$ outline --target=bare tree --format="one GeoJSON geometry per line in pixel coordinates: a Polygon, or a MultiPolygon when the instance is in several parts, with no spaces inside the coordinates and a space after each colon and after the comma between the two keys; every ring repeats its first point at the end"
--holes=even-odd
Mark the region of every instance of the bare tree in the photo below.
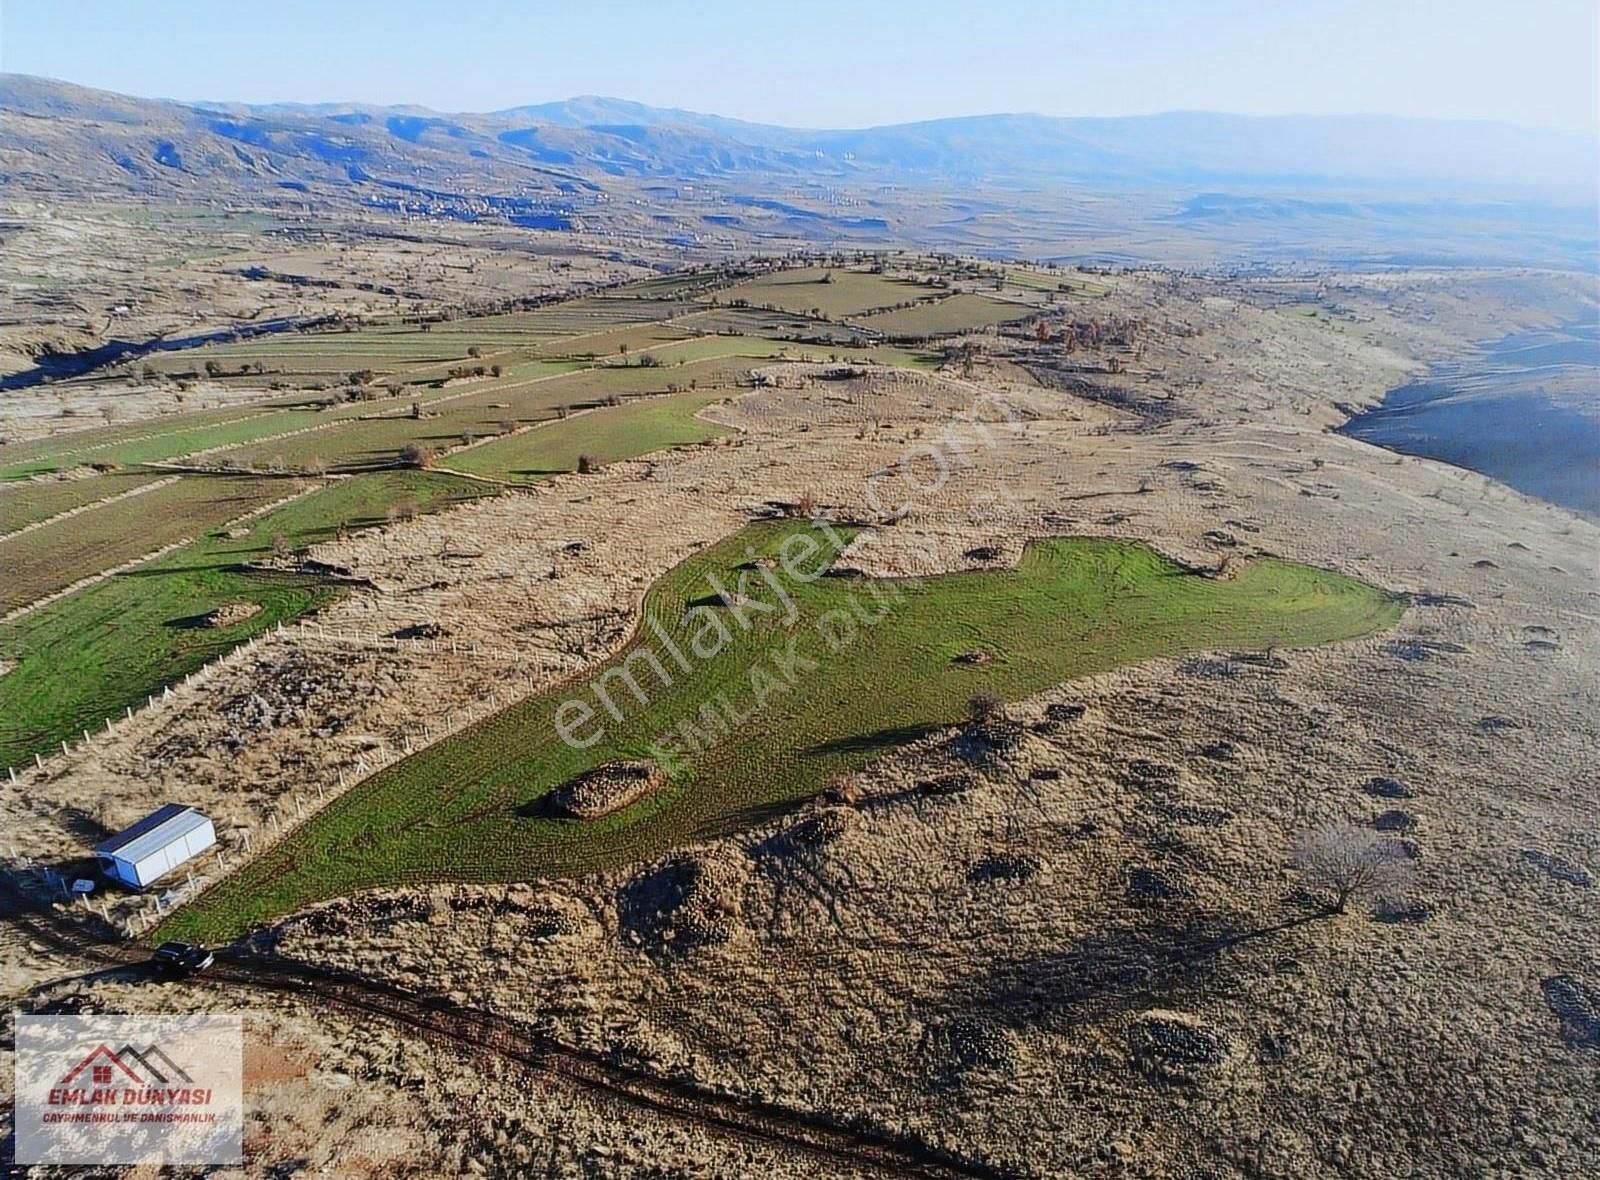
{"type": "Polygon", "coordinates": [[[401,452],[401,459],[407,465],[418,468],[425,468],[431,465],[435,457],[434,449],[425,444],[415,442],[405,445],[401,452]]]}
{"type": "Polygon", "coordinates": [[[1330,898],[1329,908],[1332,913],[1344,913],[1352,899],[1368,903],[1403,901],[1413,880],[1410,859],[1399,840],[1381,837],[1369,830],[1346,823],[1332,823],[1301,834],[1292,860],[1305,886],[1330,898]]]}

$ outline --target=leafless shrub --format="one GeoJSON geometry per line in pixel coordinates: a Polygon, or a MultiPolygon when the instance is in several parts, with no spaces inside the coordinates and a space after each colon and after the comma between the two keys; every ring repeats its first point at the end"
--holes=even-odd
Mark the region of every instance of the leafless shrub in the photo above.
{"type": "Polygon", "coordinates": [[[579,455],[577,469],[580,474],[592,474],[598,472],[601,466],[600,460],[594,455],[585,453],[579,455]]]}
{"type": "Polygon", "coordinates": [[[1410,861],[1401,842],[1347,823],[1334,823],[1301,834],[1292,860],[1305,887],[1327,896],[1331,913],[1344,913],[1352,900],[1370,904],[1404,901],[1413,877],[1410,861]]]}
{"type": "Polygon", "coordinates": [[[418,468],[425,468],[431,465],[435,457],[434,449],[422,443],[415,443],[406,444],[401,453],[402,461],[410,466],[418,468]]]}
{"type": "Polygon", "coordinates": [[[988,690],[981,690],[970,697],[966,706],[966,715],[969,721],[979,725],[1003,718],[1005,714],[1004,700],[997,694],[988,690]]]}

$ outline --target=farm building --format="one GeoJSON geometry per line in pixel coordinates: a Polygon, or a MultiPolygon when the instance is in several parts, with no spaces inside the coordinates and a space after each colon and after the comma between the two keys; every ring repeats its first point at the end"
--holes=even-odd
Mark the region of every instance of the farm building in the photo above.
{"type": "Polygon", "coordinates": [[[167,804],[96,847],[95,853],[107,875],[136,889],[145,888],[170,871],[215,845],[216,837],[212,821],[193,807],[177,804],[167,804]]]}

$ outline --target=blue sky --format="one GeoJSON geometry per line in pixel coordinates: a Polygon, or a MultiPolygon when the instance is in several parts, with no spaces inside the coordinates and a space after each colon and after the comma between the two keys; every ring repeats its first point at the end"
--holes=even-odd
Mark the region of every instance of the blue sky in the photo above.
{"type": "Polygon", "coordinates": [[[1593,131],[1600,121],[1596,63],[1600,24],[1597,0],[1065,0],[849,0],[637,0],[581,0],[577,3],[306,0],[207,4],[154,0],[0,0],[0,67],[136,94],[194,100],[410,102],[445,110],[487,110],[584,94],[602,94],[788,125],[842,127],[1001,111],[1100,115],[1198,109],[1253,113],[1380,113],[1478,118],[1593,131]]]}

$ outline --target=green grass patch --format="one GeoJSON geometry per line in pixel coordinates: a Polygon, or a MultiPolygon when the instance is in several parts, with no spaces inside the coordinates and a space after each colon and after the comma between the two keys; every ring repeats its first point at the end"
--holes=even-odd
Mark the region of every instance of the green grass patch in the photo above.
{"type": "MultiPolygon", "coordinates": [[[[424,513],[493,492],[483,485],[442,473],[393,471],[335,482],[249,522],[249,532],[240,538],[213,534],[169,555],[76,592],[0,627],[0,659],[16,665],[0,679],[0,765],[22,765],[35,753],[46,754],[135,704],[275,623],[290,620],[341,595],[343,586],[306,575],[248,572],[239,567],[268,555],[277,533],[294,549],[333,538],[339,526],[354,529],[384,522],[393,506],[424,513]],[[251,619],[226,629],[197,626],[201,616],[231,602],[254,602],[263,609],[251,619]]],[[[217,483],[271,482],[281,495],[291,489],[285,481],[206,480],[217,483]]]]}
{"type": "Polygon", "coordinates": [[[696,418],[698,411],[726,395],[720,391],[677,394],[594,410],[450,455],[443,462],[443,468],[515,482],[532,482],[550,475],[578,470],[579,456],[588,455],[603,463],[632,458],[670,447],[702,442],[733,431],[728,428],[696,418]]]}
{"type": "Polygon", "coordinates": [[[84,431],[39,443],[0,448],[0,480],[12,480],[94,464],[131,465],[175,460],[196,451],[245,443],[254,439],[293,431],[327,421],[317,410],[259,407],[224,411],[210,411],[152,419],[134,426],[84,431]]]}
{"type": "Polygon", "coordinates": [[[930,290],[904,279],[837,268],[812,267],[782,270],[740,283],[717,292],[718,299],[725,302],[741,298],[756,306],[768,306],[803,315],[819,314],[829,317],[851,316],[878,308],[892,307],[903,302],[928,297],[930,290]]]}
{"type": "Polygon", "coordinates": [[[767,807],[808,796],[829,779],[955,717],[971,694],[984,688],[1014,699],[1067,679],[1147,659],[1209,648],[1311,645],[1369,634],[1392,624],[1403,610],[1396,598],[1345,576],[1287,562],[1259,559],[1224,582],[1189,573],[1141,544],[1099,539],[1054,539],[1031,545],[1016,571],[965,573],[917,581],[803,580],[831,563],[850,535],[804,522],[761,523],[700,552],[661,578],[643,600],[648,624],[623,652],[579,682],[528,699],[360,783],[288,839],[169,919],[158,935],[220,941],[309,903],[367,888],[449,880],[487,882],[576,873],[633,861],[747,822],[767,807]],[[671,771],[670,785],[657,798],[593,823],[538,817],[537,800],[577,773],[616,759],[657,757],[671,771]],[[746,629],[731,608],[707,604],[713,579],[748,596],[746,629]],[[747,562],[787,555],[774,575],[794,602],[793,614],[747,562]],[[571,700],[594,710],[594,721],[563,713],[582,750],[557,737],[556,711],[571,700]],[[976,648],[994,655],[988,664],[960,664],[955,657],[976,648]],[[619,713],[613,720],[596,691],[603,686],[619,713]],[[627,670],[647,700],[636,700],[621,671],[627,670]],[[661,635],[670,638],[688,667],[678,664],[661,635]]]}
{"type": "Polygon", "coordinates": [[[958,293],[936,301],[901,310],[865,316],[851,321],[893,338],[923,338],[976,330],[1025,318],[1037,312],[1033,307],[969,293],[958,293]]]}
{"type": "Polygon", "coordinates": [[[27,481],[0,482],[0,535],[46,520],[61,513],[128,492],[156,481],[163,477],[154,473],[130,472],[97,475],[90,477],[27,481]]]}

